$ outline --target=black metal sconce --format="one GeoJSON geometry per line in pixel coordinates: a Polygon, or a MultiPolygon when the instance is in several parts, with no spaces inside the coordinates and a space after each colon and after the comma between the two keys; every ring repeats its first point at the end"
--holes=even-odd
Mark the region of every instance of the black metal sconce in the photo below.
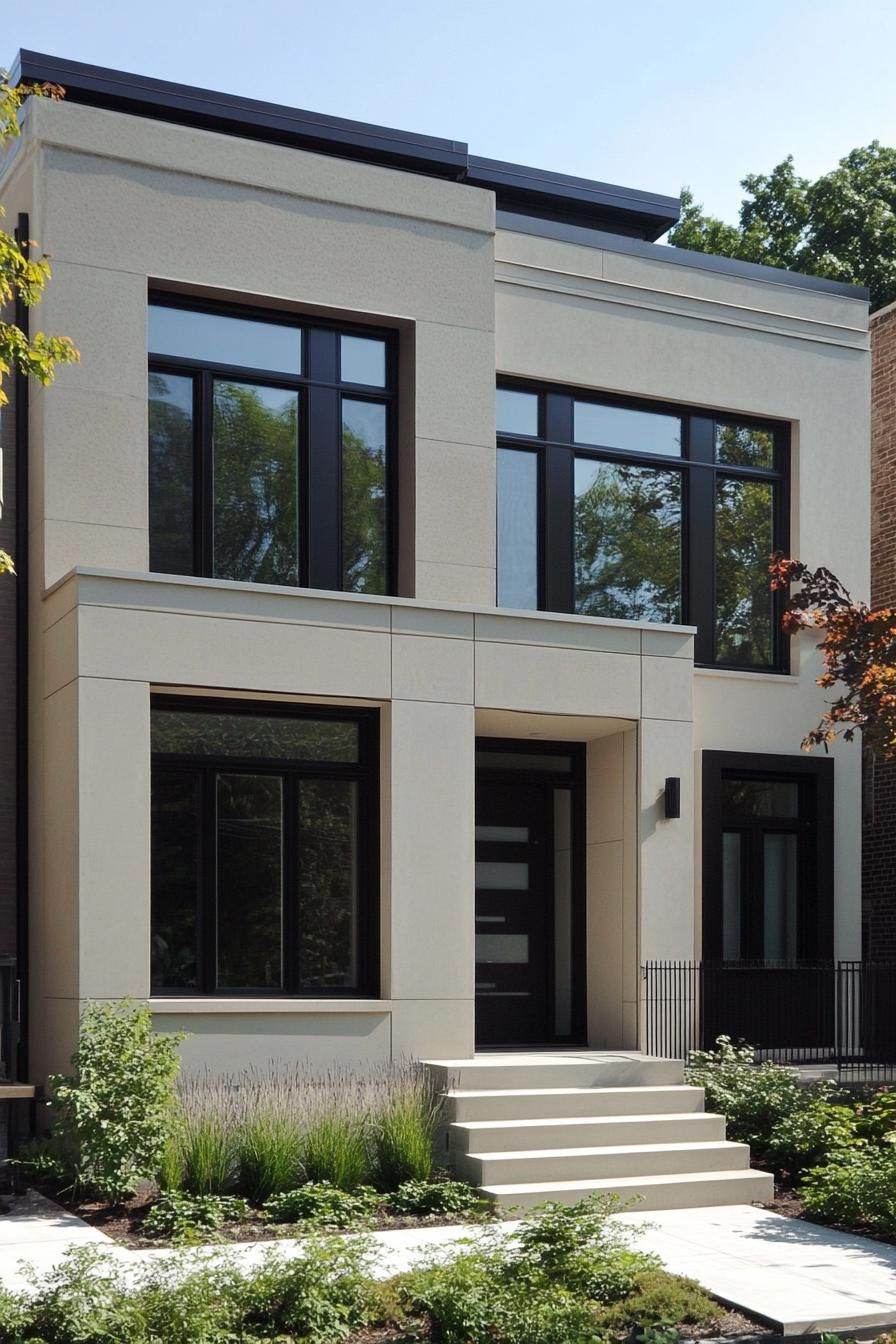
{"type": "Polygon", "coordinates": [[[667,777],[665,781],[664,796],[664,815],[666,819],[679,819],[681,814],[680,783],[680,777],[667,777]]]}

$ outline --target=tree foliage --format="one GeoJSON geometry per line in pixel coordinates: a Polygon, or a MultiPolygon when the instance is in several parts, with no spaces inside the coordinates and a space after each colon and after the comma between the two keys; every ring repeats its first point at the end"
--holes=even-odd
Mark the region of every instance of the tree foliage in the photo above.
{"type": "MultiPolygon", "coordinates": [[[[0,320],[0,408],[9,402],[3,386],[4,379],[15,370],[48,386],[53,381],[56,364],[75,362],[80,357],[70,337],[50,336],[40,330],[30,338],[15,322],[0,320]]],[[[29,254],[32,243],[0,229],[0,310],[5,309],[17,300],[30,308],[39,302],[52,272],[46,255],[32,258],[29,254]]],[[[60,99],[64,92],[58,85],[48,84],[30,86],[10,84],[7,73],[0,70],[0,152],[20,134],[18,112],[29,95],[60,99]]],[[[0,550],[0,573],[13,571],[13,559],[5,552],[0,550]]],[[[6,213],[0,205],[0,219],[6,213]]]]}
{"type": "Polygon", "coordinates": [[[791,155],[766,174],[750,174],[740,182],[746,194],[740,208],[739,225],[731,225],[704,213],[689,189],[682,191],[682,218],[668,236],[673,246],[721,255],[823,277],[868,286],[874,309],[896,299],[896,149],[875,141],[842,157],[836,168],[813,181],[797,175],[791,155]]]}
{"type": "Polygon", "coordinates": [[[887,607],[874,610],[853,598],[839,579],[827,568],[810,569],[805,563],[779,555],[774,556],[770,567],[772,590],[785,590],[792,584],[802,585],[789,598],[782,620],[785,632],[792,635],[804,629],[816,629],[822,636],[817,647],[822,651],[824,669],[817,682],[823,689],[842,688],[839,695],[830,703],[819,724],[802,739],[805,750],[821,745],[827,748],[839,735],[849,742],[860,729],[865,742],[877,754],[887,758],[896,757],[896,609],[887,607]]]}

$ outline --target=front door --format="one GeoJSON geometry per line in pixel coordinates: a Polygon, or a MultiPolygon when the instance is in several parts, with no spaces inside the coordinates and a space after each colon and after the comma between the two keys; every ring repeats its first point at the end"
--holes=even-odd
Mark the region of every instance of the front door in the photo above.
{"type": "Polygon", "coordinates": [[[500,752],[477,751],[476,824],[476,1046],[529,1046],[575,1039],[579,1022],[576,939],[580,916],[578,884],[581,866],[573,861],[578,837],[579,756],[567,746],[564,755],[513,752],[503,743],[500,752]]]}

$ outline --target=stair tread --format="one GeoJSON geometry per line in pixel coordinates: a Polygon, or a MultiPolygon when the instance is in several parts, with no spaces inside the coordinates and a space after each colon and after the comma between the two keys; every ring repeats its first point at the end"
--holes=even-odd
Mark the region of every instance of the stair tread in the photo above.
{"type": "Polygon", "coordinates": [[[724,1117],[712,1112],[650,1112],[636,1114],[567,1116],[497,1120],[450,1121],[451,1128],[488,1130],[537,1128],[546,1126],[617,1125],[636,1123],[666,1123],[678,1121],[690,1121],[719,1120],[724,1117]]]}
{"type": "Polygon", "coordinates": [[[483,1089],[448,1089],[443,1094],[446,1099],[482,1099],[535,1096],[542,1097],[549,1095],[561,1097],[575,1095],[610,1093],[617,1096],[623,1093],[640,1094],[696,1093],[703,1089],[687,1084],[652,1084],[643,1086],[611,1087],[587,1086],[555,1088],[483,1089]]]}
{"type": "Polygon", "coordinates": [[[704,1171],[636,1176],[597,1177],[572,1180],[555,1180],[501,1184],[490,1183],[481,1187],[483,1193],[501,1195],[519,1191],[531,1193],[541,1192],[610,1189],[614,1187],[645,1186],[682,1184],[687,1182],[704,1183],[731,1181],[764,1184],[771,1178],[768,1173],[749,1168],[744,1170],[722,1171],[704,1171]]]}
{"type": "Polygon", "coordinates": [[[624,1145],[607,1145],[500,1151],[477,1151],[467,1154],[468,1158],[483,1161],[516,1160],[530,1158],[535,1160],[558,1157],[617,1156],[647,1154],[663,1151],[688,1152],[729,1149],[733,1151],[742,1152],[746,1145],[728,1140],[701,1140],[663,1143],[624,1145]]]}

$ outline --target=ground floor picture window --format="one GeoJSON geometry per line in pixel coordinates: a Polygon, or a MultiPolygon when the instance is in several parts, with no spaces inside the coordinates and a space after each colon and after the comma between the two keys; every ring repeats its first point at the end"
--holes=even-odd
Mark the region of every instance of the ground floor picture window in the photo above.
{"type": "Polygon", "coordinates": [[[832,825],[833,761],[801,758],[704,752],[704,865],[703,876],[704,958],[715,962],[796,962],[833,957],[832,874],[832,825]]]}
{"type": "Polygon", "coordinates": [[[243,994],[371,994],[377,991],[377,720],[375,714],[311,708],[302,712],[244,702],[222,703],[158,697],[152,707],[152,987],[156,992],[243,994]]]}

